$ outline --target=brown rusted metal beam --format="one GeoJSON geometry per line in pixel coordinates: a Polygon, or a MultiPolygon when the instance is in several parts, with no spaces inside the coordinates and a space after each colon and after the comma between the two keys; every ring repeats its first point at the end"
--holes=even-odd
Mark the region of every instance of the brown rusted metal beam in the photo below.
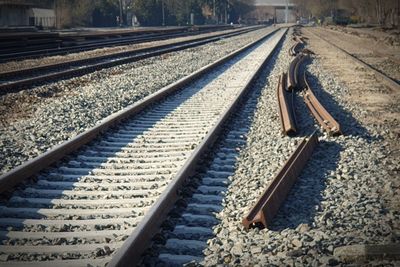
{"type": "Polygon", "coordinates": [[[302,54],[304,53],[299,53],[291,62],[289,66],[288,74],[287,79],[287,88],[288,90],[292,90],[299,89],[302,85],[298,82],[300,81],[299,77],[299,73],[300,67],[302,63],[307,57],[309,55],[302,54]]]}
{"type": "Polygon", "coordinates": [[[289,55],[292,56],[296,56],[298,54],[297,50],[300,44],[300,42],[296,42],[289,50],[289,55]]]}
{"type": "Polygon", "coordinates": [[[282,128],[282,133],[288,135],[296,133],[296,121],[294,111],[294,101],[293,97],[295,92],[288,92],[286,89],[286,83],[287,77],[286,79],[287,74],[283,73],[279,78],[279,81],[277,89],[277,95],[279,112],[282,128]]]}
{"type": "Polygon", "coordinates": [[[303,97],[306,104],[308,108],[312,114],[318,122],[323,128],[325,130],[331,135],[338,135],[342,134],[341,130],[340,125],[330,114],[322,105],[318,100],[314,94],[308,82],[307,83],[306,73],[304,73],[304,82],[306,86],[306,89],[303,97]]]}
{"type": "Polygon", "coordinates": [[[310,157],[312,154],[314,149],[318,143],[318,138],[315,131],[310,137],[304,139],[290,157],[268,186],[262,195],[242,222],[245,228],[248,229],[252,227],[257,227],[264,228],[270,226],[274,217],[277,213],[281,205],[284,201],[288,193],[310,157]]]}

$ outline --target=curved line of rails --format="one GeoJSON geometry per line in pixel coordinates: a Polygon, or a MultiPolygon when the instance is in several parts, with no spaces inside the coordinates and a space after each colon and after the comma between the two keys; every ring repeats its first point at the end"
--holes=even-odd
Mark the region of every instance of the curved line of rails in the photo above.
{"type": "Polygon", "coordinates": [[[306,30],[306,32],[310,33],[315,36],[319,39],[329,44],[329,45],[342,52],[346,57],[355,62],[362,65],[364,67],[374,73],[377,78],[378,78],[388,86],[393,89],[396,90],[400,90],[400,84],[396,81],[379,70],[370,65],[362,60],[354,56],[348,52],[344,49],[331,42],[325,38],[315,33],[311,30],[306,30]]]}
{"type": "Polygon", "coordinates": [[[169,44],[161,45],[145,48],[135,49],[131,51],[120,52],[107,55],[91,57],[90,58],[40,66],[35,68],[31,68],[7,72],[0,73],[0,95],[5,93],[19,91],[34,85],[38,85],[46,82],[67,77],[79,76],[85,74],[102,69],[107,68],[140,60],[190,48],[221,40],[223,38],[227,38],[250,32],[259,29],[259,28],[242,29],[232,32],[219,34],[211,37],[207,36],[198,38],[191,40],[181,41],[169,44]]]}
{"type": "MultiPolygon", "coordinates": [[[[226,30],[233,27],[212,28],[200,28],[195,31],[191,31],[190,28],[184,27],[181,29],[158,31],[155,32],[151,30],[148,32],[135,32],[130,34],[138,34],[133,36],[124,36],[129,34],[122,32],[119,37],[113,37],[113,39],[89,40],[79,44],[78,45],[67,39],[87,38],[84,34],[81,38],[81,35],[72,36],[66,35],[59,38],[67,40],[56,42],[54,43],[59,47],[51,48],[44,48],[32,46],[33,47],[24,47],[22,52],[20,48],[8,49],[7,51],[1,50],[2,54],[0,54],[0,62],[4,62],[14,60],[18,60],[30,58],[36,58],[45,56],[64,55],[70,53],[82,52],[94,49],[106,47],[133,44],[137,44],[146,42],[181,37],[206,33],[215,31],[226,30]]],[[[93,34],[93,38],[103,38],[95,33],[93,34]]],[[[106,32],[101,34],[108,36],[106,32]]]]}
{"type": "MultiPolygon", "coordinates": [[[[288,74],[284,73],[279,77],[277,92],[279,115],[282,127],[282,134],[291,135],[295,134],[297,130],[295,109],[294,102],[295,89],[304,90],[303,99],[311,113],[324,130],[330,135],[338,135],[342,134],[340,125],[318,100],[314,94],[312,89],[306,78],[306,71],[301,76],[300,71],[302,62],[309,56],[300,51],[291,62],[288,69],[288,74]]],[[[313,53],[310,50],[304,49],[305,52],[313,53]]],[[[293,46],[289,49],[292,50],[293,46]]]]}
{"type": "Polygon", "coordinates": [[[10,259],[42,260],[40,266],[82,265],[86,262],[96,265],[108,262],[114,250],[118,249],[109,266],[130,266],[139,259],[140,255],[161,223],[163,217],[174,204],[178,190],[195,166],[203,152],[214,142],[227,119],[272,52],[266,55],[264,40],[270,37],[274,50],[287,30],[275,29],[248,45],[209,65],[110,117],[97,126],[27,163],[0,177],[0,192],[10,191],[11,197],[2,201],[0,227],[4,245],[0,249],[10,259]],[[211,73],[208,79],[212,82],[206,86],[203,80],[193,81],[224,63],[228,71],[217,74],[229,81],[229,85],[222,85],[227,82],[217,77],[215,73],[211,73]],[[246,61],[250,68],[238,73],[241,63],[246,61]],[[59,162],[51,168],[43,169],[63,158],[66,162],[59,162]],[[25,186],[14,189],[15,185],[25,181],[25,186]],[[64,157],[78,149],[82,149],[69,157],[64,157]],[[191,83],[184,91],[179,89],[191,83]],[[230,58],[238,62],[229,63],[230,58]],[[112,125],[114,130],[106,132],[112,125]],[[246,51],[254,47],[252,52],[246,51]],[[26,180],[34,176],[34,180],[26,180]]]}

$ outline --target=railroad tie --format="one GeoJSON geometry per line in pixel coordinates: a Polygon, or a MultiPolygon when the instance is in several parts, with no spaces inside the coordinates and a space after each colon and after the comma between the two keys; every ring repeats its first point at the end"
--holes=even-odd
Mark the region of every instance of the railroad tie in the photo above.
{"type": "Polygon", "coordinates": [[[247,216],[243,219],[242,223],[246,229],[255,227],[264,228],[271,226],[273,219],[294,183],[312,154],[314,149],[318,143],[318,138],[315,130],[314,132],[309,138],[304,138],[300,144],[280,170],[272,180],[264,192],[250,211],[247,216]]]}

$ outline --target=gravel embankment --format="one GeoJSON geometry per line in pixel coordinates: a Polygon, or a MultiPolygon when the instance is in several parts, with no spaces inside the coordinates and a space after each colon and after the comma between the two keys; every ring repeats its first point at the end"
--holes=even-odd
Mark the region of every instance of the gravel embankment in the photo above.
{"type": "Polygon", "coordinates": [[[199,38],[205,36],[212,36],[220,34],[224,32],[228,33],[234,30],[227,30],[227,31],[207,33],[191,36],[182,37],[165,40],[155,41],[136,44],[116,46],[114,47],[107,47],[81,52],[77,52],[64,55],[59,55],[35,59],[29,59],[17,61],[12,61],[0,64],[0,72],[6,72],[14,70],[22,69],[41,66],[51,64],[61,63],[63,62],[88,58],[98,56],[108,55],[113,53],[124,52],[131,50],[135,50],[141,48],[167,44],[199,38]]]}
{"type": "MultiPolygon", "coordinates": [[[[213,229],[216,237],[208,241],[209,246],[205,251],[206,256],[202,264],[209,266],[221,264],[241,266],[312,266],[341,265],[346,264],[333,255],[335,247],[354,244],[370,244],[399,243],[400,237],[398,232],[400,217],[399,210],[386,208],[386,200],[395,193],[389,172],[396,169],[398,163],[386,159],[391,150],[387,141],[388,126],[360,125],[357,119],[366,115],[360,107],[344,100],[348,89],[321,67],[320,61],[313,59],[307,68],[312,75],[310,80],[316,95],[329,112],[341,123],[344,135],[337,137],[329,137],[320,133],[320,142],[309,162],[296,183],[274,221],[272,228],[263,230],[253,229],[246,231],[241,224],[243,218],[296,146],[301,139],[319,127],[314,123],[300,95],[296,100],[298,119],[301,130],[298,137],[293,138],[280,136],[280,124],[277,111],[276,90],[279,75],[287,68],[290,61],[287,51],[292,43],[290,39],[284,45],[273,68],[266,70],[256,86],[263,88],[247,139],[247,143],[239,156],[235,172],[224,202],[224,209],[216,215],[221,223],[213,229]]],[[[376,262],[370,264],[386,263],[390,266],[395,266],[396,262],[376,262]]]]}
{"type": "Polygon", "coordinates": [[[41,86],[32,90],[0,96],[1,110],[0,146],[1,150],[0,163],[0,173],[3,173],[44,152],[55,145],[71,138],[93,126],[102,119],[113,113],[206,65],[256,39],[263,33],[271,29],[264,29],[223,40],[214,43],[129,64],[119,66],[99,71],[86,75],[41,86]]]}

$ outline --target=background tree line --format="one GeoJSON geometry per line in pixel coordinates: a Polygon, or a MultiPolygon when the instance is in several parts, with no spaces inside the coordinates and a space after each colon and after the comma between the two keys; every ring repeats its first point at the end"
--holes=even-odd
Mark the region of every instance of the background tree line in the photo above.
{"type": "Polygon", "coordinates": [[[238,23],[241,17],[253,8],[254,0],[52,0],[44,1],[47,3],[51,3],[56,11],[57,19],[57,23],[60,27],[93,26],[118,26],[117,16],[120,17],[119,22],[124,25],[131,25],[132,17],[136,17],[141,26],[174,25],[188,25],[191,21],[191,14],[193,14],[195,24],[214,23],[238,23]]]}
{"type": "Polygon", "coordinates": [[[388,27],[400,27],[400,23],[399,19],[400,15],[400,0],[292,0],[292,2],[298,5],[299,15],[303,17],[313,17],[317,18],[332,17],[336,17],[340,19],[340,17],[349,17],[351,23],[360,23],[377,24],[388,27]]]}

